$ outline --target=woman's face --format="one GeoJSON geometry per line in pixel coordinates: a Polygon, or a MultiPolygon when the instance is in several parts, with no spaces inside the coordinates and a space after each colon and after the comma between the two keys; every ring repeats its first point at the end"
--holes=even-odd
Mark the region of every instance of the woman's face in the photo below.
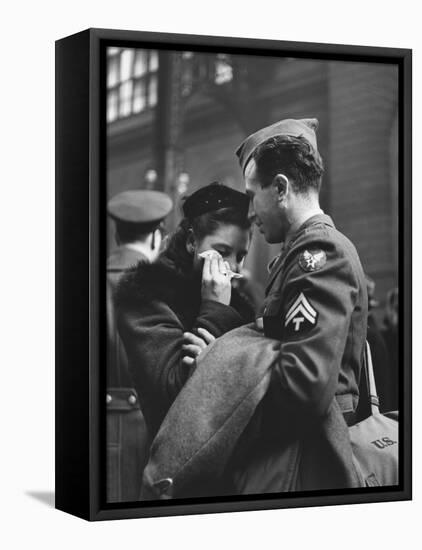
{"type": "Polygon", "coordinates": [[[203,261],[197,256],[201,253],[211,249],[216,250],[229,264],[232,271],[239,272],[242,266],[250,244],[250,230],[240,228],[239,226],[231,224],[220,224],[214,233],[205,237],[200,241],[195,240],[194,267],[195,270],[202,270],[203,261]]]}

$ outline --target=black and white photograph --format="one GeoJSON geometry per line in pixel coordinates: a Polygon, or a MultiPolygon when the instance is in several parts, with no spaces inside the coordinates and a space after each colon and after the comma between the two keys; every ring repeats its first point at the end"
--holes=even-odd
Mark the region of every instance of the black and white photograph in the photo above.
{"type": "Polygon", "coordinates": [[[402,432],[405,363],[403,357],[402,203],[403,119],[400,65],[374,55],[371,61],[302,54],[241,54],[221,45],[221,49],[153,47],[108,40],[104,55],[102,86],[106,87],[103,108],[106,148],[105,170],[106,280],[107,349],[105,411],[106,503],[156,504],[203,503],[210,499],[228,502],[265,496],[286,499],[293,507],[295,495],[360,494],[389,491],[390,499],[403,487],[402,432]]]}
{"type": "Polygon", "coordinates": [[[422,35],[415,1],[338,3],[329,0],[290,2],[180,2],[29,1],[2,5],[2,230],[2,373],[1,548],[10,549],[144,548],[265,550],[279,547],[319,550],[396,550],[416,547],[422,511],[420,370],[421,291],[421,162],[422,35]]]}

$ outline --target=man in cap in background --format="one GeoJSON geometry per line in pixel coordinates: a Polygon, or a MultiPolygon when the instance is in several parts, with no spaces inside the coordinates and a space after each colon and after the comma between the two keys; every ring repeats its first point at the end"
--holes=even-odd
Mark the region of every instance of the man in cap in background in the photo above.
{"type": "Polygon", "coordinates": [[[120,193],[112,198],[108,204],[108,213],[115,222],[115,235],[118,248],[108,257],[107,268],[108,279],[114,288],[125,270],[141,261],[154,262],[159,255],[162,235],[161,230],[163,222],[172,209],[172,200],[164,193],[158,191],[142,190],[134,190],[120,193]]]}
{"type": "Polygon", "coordinates": [[[107,261],[107,317],[108,339],[107,384],[107,502],[130,501],[139,499],[142,472],[148,456],[149,442],[144,419],[139,406],[138,398],[128,371],[126,354],[116,328],[114,315],[113,294],[120,279],[127,269],[141,262],[154,262],[159,255],[162,238],[163,221],[172,209],[172,201],[165,193],[147,190],[133,190],[120,193],[112,198],[108,204],[108,213],[115,223],[115,236],[118,247],[111,253],[107,261]]]}
{"type": "MultiPolygon", "coordinates": [[[[266,337],[275,338],[281,341],[280,355],[272,374],[272,381],[267,399],[278,418],[289,418],[285,429],[291,434],[304,434],[305,445],[301,461],[300,488],[309,489],[332,488],[344,482],[329,465],[329,457],[336,445],[336,441],[331,441],[331,446],[321,445],[322,439],[329,440],[332,435],[322,435],[325,419],[334,406],[349,425],[355,422],[359,392],[358,387],[366,336],[368,303],[365,278],[358,254],[352,243],[336,229],[332,220],[320,208],[319,195],[323,171],[323,164],[317,147],[316,130],[318,123],[316,119],[293,120],[289,118],[262,129],[248,137],[236,151],[244,176],[246,191],[251,201],[250,216],[269,243],[281,243],[281,252],[270,264],[263,319],[263,332],[266,337]]],[[[280,434],[280,423],[275,421],[277,429],[280,434]]]]}

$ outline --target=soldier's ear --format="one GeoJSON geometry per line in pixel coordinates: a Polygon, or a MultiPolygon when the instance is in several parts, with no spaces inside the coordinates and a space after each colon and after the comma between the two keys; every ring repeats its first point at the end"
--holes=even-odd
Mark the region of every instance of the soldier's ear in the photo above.
{"type": "Polygon", "coordinates": [[[287,177],[283,174],[278,173],[273,179],[272,183],[276,190],[278,195],[278,200],[280,201],[284,199],[287,193],[289,186],[289,181],[287,177]]]}

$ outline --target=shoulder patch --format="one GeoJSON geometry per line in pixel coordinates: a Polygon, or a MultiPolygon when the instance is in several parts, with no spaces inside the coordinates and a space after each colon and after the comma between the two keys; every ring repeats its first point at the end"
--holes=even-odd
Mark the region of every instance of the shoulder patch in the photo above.
{"type": "Polygon", "coordinates": [[[326,254],[323,250],[319,249],[315,249],[311,250],[306,250],[300,254],[299,259],[299,265],[303,271],[308,272],[316,271],[322,268],[326,263],[327,259],[326,254]]]}
{"type": "Polygon", "coordinates": [[[290,330],[294,333],[298,333],[306,328],[310,328],[317,324],[318,313],[302,292],[301,292],[291,306],[286,314],[284,324],[285,328],[290,330]]]}

